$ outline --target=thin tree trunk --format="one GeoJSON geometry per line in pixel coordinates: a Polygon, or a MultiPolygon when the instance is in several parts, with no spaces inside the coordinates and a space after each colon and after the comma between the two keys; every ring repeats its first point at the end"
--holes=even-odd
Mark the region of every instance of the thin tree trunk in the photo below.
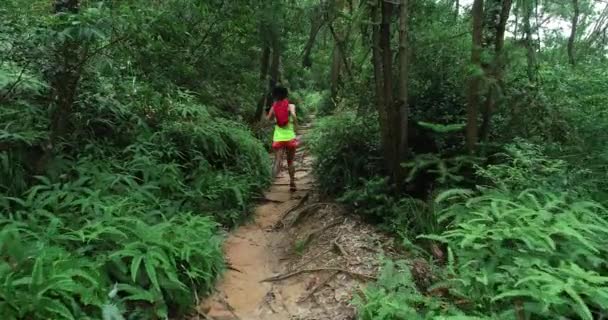
{"type": "Polygon", "coordinates": [[[381,30],[382,20],[380,10],[382,0],[376,0],[374,1],[370,1],[370,8],[372,19],[374,22],[372,30],[372,41],[373,45],[372,52],[372,61],[374,72],[376,100],[376,106],[379,117],[379,121],[385,165],[387,172],[390,172],[392,164],[388,155],[390,155],[390,151],[389,147],[391,142],[389,117],[388,115],[386,106],[389,102],[385,100],[385,96],[384,69],[382,57],[383,55],[381,30]]]}
{"type": "Polygon", "coordinates": [[[500,19],[496,29],[496,35],[495,52],[500,61],[498,62],[504,63],[503,59],[502,54],[504,47],[504,42],[506,30],[506,26],[509,18],[512,6],[512,0],[502,0],[502,6],[500,15],[500,19]]]}
{"type": "Polygon", "coordinates": [[[400,183],[405,177],[405,171],[401,168],[400,163],[405,161],[409,157],[408,134],[408,62],[409,45],[407,25],[409,12],[408,11],[409,0],[403,0],[400,6],[399,23],[399,80],[398,103],[397,105],[399,109],[399,120],[400,134],[398,150],[398,155],[399,177],[397,182],[400,183]]]}
{"type": "Polygon", "coordinates": [[[494,112],[495,112],[498,93],[498,89],[503,92],[504,86],[502,79],[503,77],[504,63],[505,63],[503,54],[505,31],[506,33],[506,26],[510,13],[512,5],[512,0],[502,0],[502,3],[498,21],[495,25],[494,49],[495,53],[493,65],[490,67],[489,74],[495,81],[495,86],[491,87],[487,95],[484,109],[482,126],[480,132],[481,140],[487,143],[491,126],[491,119],[494,112]]]}
{"type": "Polygon", "coordinates": [[[386,111],[384,107],[384,89],[382,63],[382,53],[380,41],[380,27],[378,7],[379,6],[378,1],[371,1],[372,3],[370,6],[371,14],[374,24],[372,27],[372,62],[375,81],[376,107],[379,115],[381,128],[383,128],[387,121],[386,111]]]}
{"type": "Polygon", "coordinates": [[[337,98],[338,94],[340,78],[342,67],[343,62],[342,58],[342,54],[340,47],[338,43],[338,39],[335,38],[333,51],[332,56],[332,61],[330,75],[330,89],[331,99],[333,102],[337,98]]]}
{"type": "Polygon", "coordinates": [[[527,54],[527,74],[529,79],[532,83],[536,83],[536,56],[535,49],[533,44],[531,23],[532,13],[531,1],[523,1],[524,18],[524,31],[525,39],[524,43],[526,48],[527,54]]]}
{"type": "Polygon", "coordinates": [[[574,45],[575,47],[576,34],[577,30],[580,11],[578,0],[572,0],[573,10],[574,8],[574,13],[572,19],[571,33],[568,42],[567,48],[569,60],[570,64],[574,66],[576,64],[575,57],[575,50],[574,45]]]}
{"type": "Polygon", "coordinates": [[[279,41],[278,39],[274,39],[273,43],[272,54],[272,60],[270,68],[269,81],[269,89],[267,101],[267,109],[272,105],[272,98],[271,93],[277,85],[281,80],[280,69],[280,54],[281,56],[279,41]]]}
{"type": "Polygon", "coordinates": [[[310,19],[311,27],[310,25],[309,37],[302,54],[302,64],[303,68],[308,68],[312,67],[311,53],[313,48],[316,41],[316,38],[319,32],[325,23],[322,13],[322,9],[318,8],[315,13],[310,19]]]}
{"type": "MultiPolygon", "coordinates": [[[[262,51],[260,65],[260,81],[265,82],[268,74],[268,70],[270,62],[270,48],[268,45],[264,45],[262,51]]],[[[258,121],[262,119],[264,111],[266,104],[266,100],[268,95],[266,91],[259,100],[257,105],[256,110],[254,121],[258,121]]]]}
{"type": "Polygon", "coordinates": [[[383,98],[389,122],[388,127],[388,144],[383,146],[384,156],[387,162],[387,166],[393,179],[396,180],[399,171],[398,150],[400,132],[398,131],[399,113],[395,105],[393,94],[393,56],[391,48],[391,20],[393,12],[393,4],[386,1],[382,1],[382,22],[380,28],[380,40],[382,60],[383,80],[384,85],[383,90],[383,98]]]}
{"type": "Polygon", "coordinates": [[[513,31],[514,36],[514,40],[516,41],[518,40],[519,22],[519,10],[515,10],[515,18],[514,33],[513,31]]]}
{"type": "Polygon", "coordinates": [[[477,142],[478,144],[478,125],[479,93],[479,86],[481,78],[482,67],[481,66],[481,56],[483,37],[483,0],[475,0],[473,4],[472,13],[473,22],[472,35],[472,41],[471,62],[477,70],[474,70],[475,74],[471,75],[469,82],[467,116],[466,139],[466,145],[467,149],[471,154],[475,153],[477,142]]]}
{"type": "MultiPolygon", "coordinates": [[[[57,65],[50,81],[55,106],[51,114],[51,121],[50,128],[52,146],[59,139],[65,136],[68,131],[69,120],[76,97],[77,93],[77,89],[80,81],[83,65],[80,61],[79,50],[79,45],[75,40],[68,39],[61,45],[61,49],[54,53],[57,65]]],[[[54,14],[64,13],[77,14],[79,11],[79,0],[55,0],[54,5],[54,14]]]]}

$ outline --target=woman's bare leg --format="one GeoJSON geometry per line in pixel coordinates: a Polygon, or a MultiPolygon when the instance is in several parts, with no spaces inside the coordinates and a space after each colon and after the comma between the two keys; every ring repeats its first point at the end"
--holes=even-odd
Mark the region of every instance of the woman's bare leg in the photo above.
{"type": "Polygon", "coordinates": [[[286,148],[287,155],[288,169],[290,180],[290,190],[295,191],[296,187],[295,182],[295,168],[294,161],[296,152],[296,148],[286,148]]]}
{"type": "Polygon", "coordinates": [[[281,158],[282,149],[275,149],[274,152],[275,157],[273,166],[272,170],[273,170],[272,174],[272,178],[274,179],[278,176],[279,172],[280,172],[282,159],[281,158]]]}

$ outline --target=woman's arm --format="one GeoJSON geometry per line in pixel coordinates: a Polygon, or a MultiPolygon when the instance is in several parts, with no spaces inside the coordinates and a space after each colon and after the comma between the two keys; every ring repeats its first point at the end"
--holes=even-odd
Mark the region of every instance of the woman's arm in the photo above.
{"type": "Polygon", "coordinates": [[[293,120],[294,131],[297,131],[297,121],[296,110],[296,106],[292,104],[290,104],[289,107],[289,111],[291,116],[293,120]]]}
{"type": "Polygon", "coordinates": [[[271,120],[274,115],[274,110],[275,109],[271,108],[266,117],[267,120],[271,120]]]}

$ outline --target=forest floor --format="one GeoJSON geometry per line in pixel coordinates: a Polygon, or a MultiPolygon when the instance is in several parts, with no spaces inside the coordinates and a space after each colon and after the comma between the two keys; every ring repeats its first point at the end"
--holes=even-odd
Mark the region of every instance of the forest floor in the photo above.
{"type": "Polygon", "coordinates": [[[356,318],[355,309],[351,304],[353,296],[359,293],[362,286],[375,279],[381,264],[380,256],[394,252],[391,239],[335,203],[320,202],[320,195],[315,190],[315,181],[311,171],[312,159],[305,148],[306,135],[310,127],[303,126],[298,132],[303,138],[303,147],[299,149],[296,158],[298,191],[294,193],[289,192],[289,179],[286,172],[282,172],[265,195],[264,202],[257,207],[250,221],[229,234],[225,242],[224,249],[229,268],[217,285],[215,293],[202,301],[191,319],[212,320],[343,320],[356,318]]]}

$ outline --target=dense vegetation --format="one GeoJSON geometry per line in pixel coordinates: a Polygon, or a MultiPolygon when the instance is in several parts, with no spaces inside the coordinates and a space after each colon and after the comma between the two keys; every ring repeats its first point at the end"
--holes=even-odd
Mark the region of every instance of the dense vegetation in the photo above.
{"type": "Polygon", "coordinates": [[[359,213],[402,239],[407,252],[416,252],[417,258],[387,263],[382,279],[357,299],[361,319],[603,319],[608,308],[608,273],[605,256],[608,217],[606,137],[608,96],[605,81],[608,71],[606,39],[606,5],[595,1],[538,1],[479,0],[473,1],[413,1],[405,2],[371,1],[358,8],[343,6],[342,11],[354,20],[343,19],[350,35],[346,62],[358,69],[356,79],[344,74],[334,99],[335,114],[320,120],[312,141],[320,187],[359,213]],[[366,26],[358,36],[355,28],[362,23],[366,26]]]}
{"type": "Polygon", "coordinates": [[[0,310],[3,319],[152,319],[188,314],[199,297],[209,292],[224,266],[221,251],[222,231],[244,220],[251,203],[269,183],[268,149],[271,129],[259,120],[270,102],[269,91],[280,82],[290,87],[300,117],[318,112],[316,127],[308,142],[315,157],[319,188],[401,239],[406,250],[417,257],[388,262],[379,281],[356,299],[361,319],[602,319],[608,308],[608,143],[608,65],[607,54],[608,6],[603,1],[515,0],[326,1],[62,0],[4,0],[0,5],[0,310]]]}
{"type": "Polygon", "coordinates": [[[231,227],[243,219],[253,199],[269,182],[270,166],[265,146],[257,139],[250,124],[266,85],[260,82],[258,57],[260,50],[259,22],[248,19],[249,11],[239,3],[196,1],[45,1],[13,0],[0,3],[0,133],[0,313],[3,319],[81,319],[158,318],[189,312],[197,297],[209,292],[223,267],[220,226],[231,227]]]}

